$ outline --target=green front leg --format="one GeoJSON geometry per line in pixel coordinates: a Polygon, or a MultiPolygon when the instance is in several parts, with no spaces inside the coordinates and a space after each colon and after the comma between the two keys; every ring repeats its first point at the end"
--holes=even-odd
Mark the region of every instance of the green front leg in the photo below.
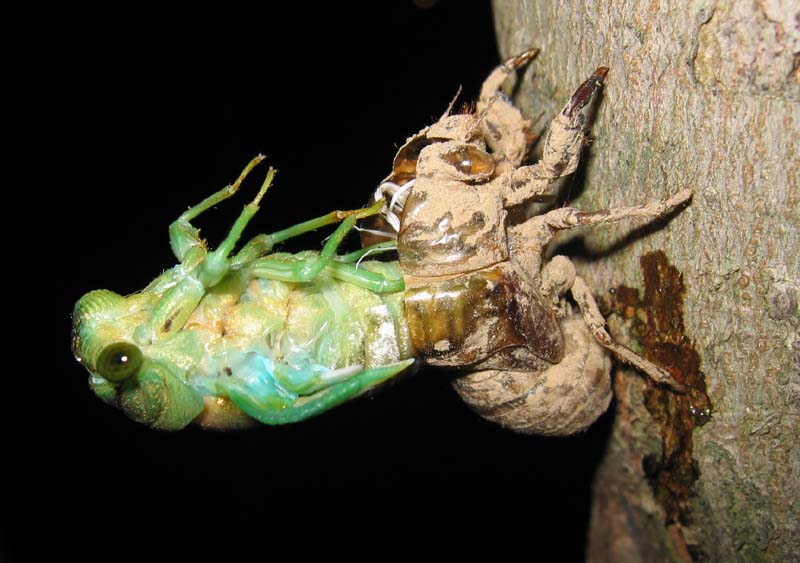
{"type": "MultiPolygon", "coordinates": [[[[199,230],[191,224],[192,220],[207,210],[236,194],[244,180],[254,167],[264,159],[264,155],[258,155],[249,162],[234,182],[208,197],[182,214],[179,218],[170,225],[170,243],[174,254],[180,262],[184,262],[188,254],[192,249],[199,248],[205,251],[205,246],[199,235],[199,230]]],[[[264,194],[260,192],[258,199],[264,194]]],[[[269,178],[270,182],[272,178],[270,174],[269,178]]],[[[271,171],[272,176],[275,173],[271,171]]]]}
{"type": "Polygon", "coordinates": [[[257,235],[246,244],[231,260],[232,267],[237,268],[269,254],[275,245],[290,239],[326,226],[338,223],[350,216],[360,219],[379,213],[383,203],[379,202],[367,208],[345,211],[337,210],[326,214],[300,223],[273,233],[257,235]]]}
{"type": "MultiPolygon", "coordinates": [[[[320,253],[304,253],[300,255],[282,255],[268,256],[254,260],[250,264],[250,274],[256,277],[294,283],[312,283],[318,276],[323,275],[351,283],[377,293],[401,291],[405,288],[402,278],[391,279],[377,273],[358,268],[352,264],[371,249],[359,251],[340,257],[336,256],[336,251],[344,238],[354,226],[357,219],[378,213],[383,204],[379,202],[368,208],[348,215],[329,238],[320,253]]],[[[300,227],[312,223],[308,222],[290,228],[283,232],[291,231],[300,235],[300,227]]],[[[381,244],[375,246],[373,250],[388,250],[390,246],[381,244]]],[[[252,241],[254,251],[258,245],[252,241]]]]}

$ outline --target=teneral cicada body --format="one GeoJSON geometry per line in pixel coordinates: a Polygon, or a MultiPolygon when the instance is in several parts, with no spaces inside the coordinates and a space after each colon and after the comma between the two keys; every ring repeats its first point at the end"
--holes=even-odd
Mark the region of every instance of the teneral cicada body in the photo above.
{"type": "Polygon", "coordinates": [[[91,374],[90,385],[98,396],[140,422],[159,429],[176,430],[194,421],[211,428],[237,428],[255,420],[268,424],[286,424],[314,416],[371,389],[409,368],[415,362],[403,306],[403,280],[396,263],[357,262],[362,253],[338,256],[335,249],[359,217],[377,212],[379,208],[332,213],[271,234],[256,236],[236,253],[232,252],[246,223],[252,218],[273,176],[272,169],[256,199],[245,208],[226,239],[214,250],[207,249],[190,220],[235,192],[244,177],[263,157],[251,162],[237,181],[184,213],[170,228],[172,247],[181,263],[161,275],[141,292],[125,297],[106,290],[91,291],[76,303],[73,318],[73,352],[91,374]],[[321,252],[272,253],[273,244],[325,225],[340,224],[321,252]]]}

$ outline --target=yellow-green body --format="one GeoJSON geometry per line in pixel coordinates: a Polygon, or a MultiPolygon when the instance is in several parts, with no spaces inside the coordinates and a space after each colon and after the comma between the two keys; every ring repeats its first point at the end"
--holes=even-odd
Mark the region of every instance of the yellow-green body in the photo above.
{"type": "Polygon", "coordinates": [[[364,392],[405,370],[415,361],[403,307],[403,280],[397,263],[361,261],[365,251],[337,257],[335,249],[356,219],[378,209],[333,213],[276,233],[255,237],[234,256],[229,256],[247,221],[252,217],[273,176],[272,170],[255,200],[244,210],[226,239],[215,251],[208,250],[189,220],[236,191],[239,183],[260,158],[250,163],[236,183],[187,211],[170,229],[172,247],[181,263],[163,273],[141,292],[125,297],[104,289],[90,292],[77,302],[73,318],[73,351],[90,373],[90,386],[99,397],[123,410],[129,417],[155,428],[174,431],[194,421],[211,428],[233,428],[247,425],[254,419],[267,424],[289,423],[313,416],[364,392]],[[272,253],[273,244],[320,226],[342,221],[321,252],[272,253]]]}

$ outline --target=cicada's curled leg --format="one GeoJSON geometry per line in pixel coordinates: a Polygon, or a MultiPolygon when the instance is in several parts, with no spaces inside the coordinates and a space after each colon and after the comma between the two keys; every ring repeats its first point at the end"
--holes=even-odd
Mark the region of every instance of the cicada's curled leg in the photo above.
{"type": "Polygon", "coordinates": [[[529,140],[529,121],[524,118],[518,108],[501,92],[500,88],[510,75],[533,59],[539,52],[538,48],[533,48],[507,60],[496,68],[483,83],[477,106],[483,136],[496,155],[502,155],[499,164],[502,169],[512,169],[519,166],[527,155],[529,140]]]}
{"type": "Polygon", "coordinates": [[[564,108],[552,121],[544,143],[542,159],[534,165],[520,167],[508,172],[499,179],[505,207],[519,204],[546,193],[555,181],[574,172],[577,167],[582,149],[584,145],[586,119],[583,110],[602,85],[608,71],[607,67],[600,67],[578,88],[564,108]]]}

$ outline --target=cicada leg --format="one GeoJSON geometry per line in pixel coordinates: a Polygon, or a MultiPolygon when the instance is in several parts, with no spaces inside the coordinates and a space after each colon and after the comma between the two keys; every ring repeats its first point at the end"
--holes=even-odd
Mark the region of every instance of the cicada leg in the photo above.
{"type": "Polygon", "coordinates": [[[239,189],[242,183],[255,166],[264,159],[264,155],[258,155],[247,164],[236,181],[208,197],[182,214],[170,227],[170,240],[175,256],[184,264],[195,261],[202,262],[200,277],[205,287],[213,286],[230,270],[270,253],[276,244],[327,225],[338,223],[350,217],[352,222],[379,213],[382,205],[377,203],[367,208],[345,211],[334,211],[324,215],[266,235],[259,235],[250,240],[235,256],[229,257],[235,246],[241,237],[243,230],[258,210],[260,202],[273,181],[276,171],[270,168],[261,188],[254,199],[244,208],[224,240],[214,251],[208,252],[199,234],[199,230],[191,224],[192,220],[215,205],[233,196],[239,189]]]}
{"type": "Polygon", "coordinates": [[[554,186],[557,180],[571,174],[576,170],[585,141],[585,124],[587,119],[584,110],[602,85],[608,71],[606,67],[599,67],[575,92],[564,108],[552,121],[544,142],[542,159],[534,165],[518,167],[502,175],[495,180],[500,187],[505,207],[509,207],[523,203],[544,194],[554,186]]]}
{"type": "Polygon", "coordinates": [[[499,90],[502,84],[518,69],[525,65],[538,54],[539,49],[533,48],[507,60],[492,71],[483,84],[477,105],[477,109],[481,116],[480,121],[483,135],[495,155],[503,156],[499,163],[504,167],[502,171],[511,170],[519,166],[527,155],[529,141],[528,130],[531,124],[522,115],[518,108],[499,90]]]}
{"type": "Polygon", "coordinates": [[[405,284],[402,277],[393,278],[374,272],[363,269],[350,264],[334,261],[326,268],[326,272],[333,278],[359,286],[375,293],[391,293],[405,290],[405,284]]]}
{"type": "Polygon", "coordinates": [[[258,235],[249,241],[231,260],[231,266],[235,268],[269,254],[276,244],[317,229],[340,222],[350,216],[360,219],[379,213],[378,203],[369,207],[360,209],[343,211],[339,210],[299,223],[285,229],[269,234],[258,235]]]}
{"type": "Polygon", "coordinates": [[[587,212],[572,208],[560,208],[530,219],[512,230],[512,258],[526,270],[541,273],[541,285],[549,293],[560,297],[568,292],[573,296],[591,333],[597,342],[612,352],[621,360],[632,365],[659,383],[663,383],[679,391],[685,390],[684,386],[673,379],[667,371],[639,356],[627,348],[615,342],[605,328],[605,321],[586,282],[577,275],[571,262],[564,257],[554,256],[543,269],[529,257],[542,255],[542,250],[550,241],[557,231],[582,226],[615,222],[625,219],[656,219],[664,217],[691,198],[692,190],[684,189],[667,199],[640,205],[587,212]],[[524,249],[525,244],[529,245],[529,250],[524,249]]]}
{"type": "MultiPolygon", "coordinates": [[[[185,211],[179,218],[170,225],[170,242],[174,254],[181,263],[185,263],[192,253],[200,253],[204,258],[206,249],[204,244],[199,235],[199,230],[191,224],[191,221],[210,208],[231,197],[238,191],[243,181],[248,175],[265,157],[259,154],[248,163],[234,182],[206,198],[198,204],[185,211]]],[[[252,204],[255,208],[253,214],[257,209],[257,204],[274,176],[272,168],[270,173],[261,190],[252,204]]],[[[248,218],[244,220],[244,225],[252,217],[252,213],[248,218]]]]}
{"type": "Polygon", "coordinates": [[[205,211],[235,194],[249,173],[264,157],[259,155],[249,162],[234,183],[211,195],[182,214],[170,227],[170,241],[174,253],[181,262],[180,273],[171,287],[162,295],[154,307],[149,319],[136,330],[135,337],[138,343],[151,343],[178,333],[205,294],[206,289],[218,283],[230,270],[230,262],[228,257],[247,224],[259,209],[258,205],[274,179],[275,171],[271,167],[261,188],[254,199],[243,210],[218,248],[209,252],[199,235],[199,230],[192,225],[191,221],[205,211]],[[182,272],[192,272],[187,275],[182,272]]]}
{"type": "MultiPolygon", "coordinates": [[[[353,228],[357,219],[377,214],[383,206],[383,202],[378,202],[367,208],[354,212],[334,212],[338,213],[349,213],[326,242],[320,253],[286,256],[268,256],[254,260],[249,265],[251,274],[256,277],[296,283],[312,282],[323,272],[328,276],[360,286],[375,292],[392,292],[404,289],[403,278],[391,279],[377,273],[358,268],[349,262],[357,259],[370,248],[346,255],[342,261],[336,256],[336,251],[344,238],[353,228]]],[[[290,231],[292,237],[312,229],[304,227],[316,220],[303,223],[275,234],[281,235],[281,241],[290,238],[284,234],[290,231]]],[[[373,250],[384,249],[385,245],[377,245],[373,250]]],[[[329,216],[323,216],[320,220],[329,216]]]]}
{"type": "Polygon", "coordinates": [[[691,189],[683,189],[669,198],[634,206],[614,208],[590,212],[568,207],[557,208],[543,215],[534,216],[523,223],[512,226],[509,230],[511,237],[510,247],[514,261],[521,265],[524,271],[538,273],[541,269],[541,258],[544,254],[544,250],[558,231],[577,227],[611,223],[628,219],[655,220],[666,216],[692,198],[691,189]]]}
{"type": "Polygon", "coordinates": [[[575,275],[570,291],[578,306],[590,331],[597,342],[612,352],[622,361],[631,365],[659,383],[665,384],[677,391],[682,392],[686,391],[686,386],[675,380],[667,370],[641,357],[631,350],[615,341],[606,330],[606,323],[593,296],[589,287],[581,277],[575,275]]]}
{"type": "Polygon", "coordinates": [[[231,270],[231,262],[229,257],[246,226],[258,210],[260,201],[271,184],[275,174],[275,170],[270,168],[264,183],[256,196],[242,211],[226,237],[214,251],[209,252],[201,267],[199,275],[201,281],[206,288],[215,285],[231,270]]]}

